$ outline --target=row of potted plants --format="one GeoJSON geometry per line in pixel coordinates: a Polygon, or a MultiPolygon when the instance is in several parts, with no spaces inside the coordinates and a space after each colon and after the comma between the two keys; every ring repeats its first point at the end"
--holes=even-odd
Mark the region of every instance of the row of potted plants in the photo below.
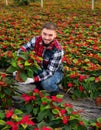
{"type": "MultiPolygon", "coordinates": [[[[38,89],[34,89],[32,92],[24,94],[20,94],[18,98],[22,99],[18,102],[14,102],[11,97],[8,97],[8,95],[5,91],[3,92],[2,90],[2,96],[4,93],[4,97],[1,98],[6,100],[1,100],[0,111],[0,129],[3,130],[11,130],[9,129],[16,130],[52,130],[58,128],[58,129],[67,130],[67,129],[72,130],[76,129],[79,130],[79,129],[86,130],[89,128],[87,127],[95,128],[96,130],[101,127],[101,118],[99,118],[95,120],[89,120],[91,121],[84,119],[81,115],[82,111],[78,110],[79,111],[75,111],[72,104],[69,104],[65,102],[63,102],[63,95],[51,96],[50,98],[49,92],[48,94],[45,90],[39,91],[38,89]],[[11,102],[10,104],[5,101],[7,100],[12,101],[11,102]],[[5,102],[5,104],[1,104],[4,103],[5,102]],[[6,96],[7,94],[7,98],[6,96]]],[[[2,85],[1,84],[0,88],[4,88],[2,89],[5,90],[4,86],[2,85]]],[[[16,93],[14,93],[13,96],[16,96],[16,93]]],[[[15,92],[15,91],[16,90],[12,91],[15,92]]]]}

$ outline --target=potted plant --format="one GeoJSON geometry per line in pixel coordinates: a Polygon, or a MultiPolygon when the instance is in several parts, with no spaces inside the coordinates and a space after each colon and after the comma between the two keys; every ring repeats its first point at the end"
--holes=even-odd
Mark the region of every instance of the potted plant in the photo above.
{"type": "Polygon", "coordinates": [[[26,80],[27,78],[28,77],[33,78],[34,73],[38,73],[36,72],[41,69],[40,66],[40,65],[42,58],[37,56],[36,56],[34,51],[30,51],[26,52],[22,51],[24,52],[20,52],[22,53],[18,56],[16,52],[13,53],[13,58],[12,58],[10,67],[8,67],[7,72],[10,73],[14,73],[12,72],[17,71],[16,77],[15,77],[17,81],[20,81],[21,82],[26,80]]]}
{"type": "Polygon", "coordinates": [[[12,78],[11,78],[9,74],[2,72],[0,72],[0,104],[1,108],[7,108],[11,106],[12,104],[12,96],[15,95],[15,91],[14,93],[15,89],[14,87],[11,87],[14,82],[12,78]]]}
{"type": "Polygon", "coordinates": [[[95,103],[97,106],[101,106],[101,96],[97,96],[95,99],[95,103]]]}
{"type": "Polygon", "coordinates": [[[34,128],[35,124],[32,120],[31,116],[22,112],[21,110],[12,108],[11,109],[5,110],[0,110],[0,129],[3,130],[3,129],[8,130],[23,130],[27,129],[28,130],[32,130],[34,128]]]}
{"type": "Polygon", "coordinates": [[[79,111],[75,111],[73,110],[73,106],[71,104],[63,103],[63,95],[51,96],[44,90],[42,91],[37,90],[39,89],[34,89],[33,92],[27,93],[29,94],[24,94],[20,97],[22,97],[22,108],[21,106],[22,111],[23,111],[32,115],[33,121],[36,122],[38,127],[40,128],[44,126],[48,126],[55,129],[56,128],[69,129],[73,130],[74,129],[78,129],[87,130],[87,125],[88,127],[89,122],[84,120],[80,115],[79,111]]]}

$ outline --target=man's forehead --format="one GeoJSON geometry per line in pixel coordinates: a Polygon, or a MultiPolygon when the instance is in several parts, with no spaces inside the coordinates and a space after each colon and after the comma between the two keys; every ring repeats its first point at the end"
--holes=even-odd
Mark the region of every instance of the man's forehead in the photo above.
{"type": "Polygon", "coordinates": [[[51,34],[55,33],[55,30],[47,29],[45,28],[41,31],[44,33],[51,34]]]}

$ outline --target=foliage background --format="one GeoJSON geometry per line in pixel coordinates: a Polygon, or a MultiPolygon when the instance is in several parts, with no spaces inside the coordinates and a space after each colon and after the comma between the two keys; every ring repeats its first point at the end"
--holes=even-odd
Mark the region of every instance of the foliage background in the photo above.
{"type": "MultiPolygon", "coordinates": [[[[6,73],[6,70],[10,65],[14,51],[15,53],[21,45],[27,42],[34,36],[39,35],[42,25],[47,21],[52,21],[58,25],[58,39],[62,45],[64,49],[65,53],[63,60],[65,72],[63,83],[64,90],[69,93],[70,93],[73,99],[80,97],[85,97],[96,98],[97,95],[101,96],[101,86],[100,88],[101,80],[101,24],[101,0],[95,0],[95,9],[91,11],[91,0],[54,0],[50,1],[48,0],[44,0],[44,6],[42,9],[40,6],[40,2],[36,1],[31,3],[27,6],[18,6],[12,0],[8,1],[8,6],[5,5],[5,1],[0,1],[0,66],[6,73]]],[[[10,84],[2,86],[5,80],[3,79],[8,78],[3,74],[1,74],[0,79],[0,101],[6,97],[6,99],[10,98],[11,92],[6,90],[9,90],[10,84]],[[4,86],[9,88],[5,89],[4,86]]],[[[8,129],[11,129],[10,126],[5,126],[5,109],[0,115],[0,128],[5,127],[8,129]]],[[[22,118],[21,112],[18,110],[16,116],[12,115],[12,110],[11,113],[8,109],[8,116],[10,113],[10,118],[7,116],[8,120],[11,118],[17,121],[22,118]],[[19,111],[21,116],[19,117],[19,111]]],[[[101,118],[100,118],[90,125],[97,126],[97,130],[101,125],[101,118]]],[[[27,126],[25,124],[21,124],[21,128],[26,129],[27,126]]],[[[6,106],[5,107],[9,107],[7,106],[11,104],[5,101],[6,106]]],[[[31,123],[33,126],[33,122],[29,122],[29,116],[27,121],[27,123],[31,123]]],[[[14,123],[13,127],[17,125],[14,123]]],[[[0,108],[4,107],[0,105],[0,108]]],[[[10,99],[6,101],[11,101],[10,99]]],[[[82,122],[80,122],[82,127],[82,122]]],[[[40,103],[39,106],[40,108],[40,103]]],[[[62,104],[57,104],[60,105],[62,104]]]]}

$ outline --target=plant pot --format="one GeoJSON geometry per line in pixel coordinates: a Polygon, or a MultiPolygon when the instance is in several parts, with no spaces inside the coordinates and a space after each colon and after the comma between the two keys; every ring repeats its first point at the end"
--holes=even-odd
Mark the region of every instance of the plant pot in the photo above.
{"type": "Polygon", "coordinates": [[[95,103],[97,106],[101,106],[101,97],[96,97],[95,102],[95,103]]]}
{"type": "Polygon", "coordinates": [[[21,82],[23,82],[22,78],[21,80],[20,73],[22,72],[18,71],[16,73],[16,78],[15,76],[16,81],[21,82]]]}

